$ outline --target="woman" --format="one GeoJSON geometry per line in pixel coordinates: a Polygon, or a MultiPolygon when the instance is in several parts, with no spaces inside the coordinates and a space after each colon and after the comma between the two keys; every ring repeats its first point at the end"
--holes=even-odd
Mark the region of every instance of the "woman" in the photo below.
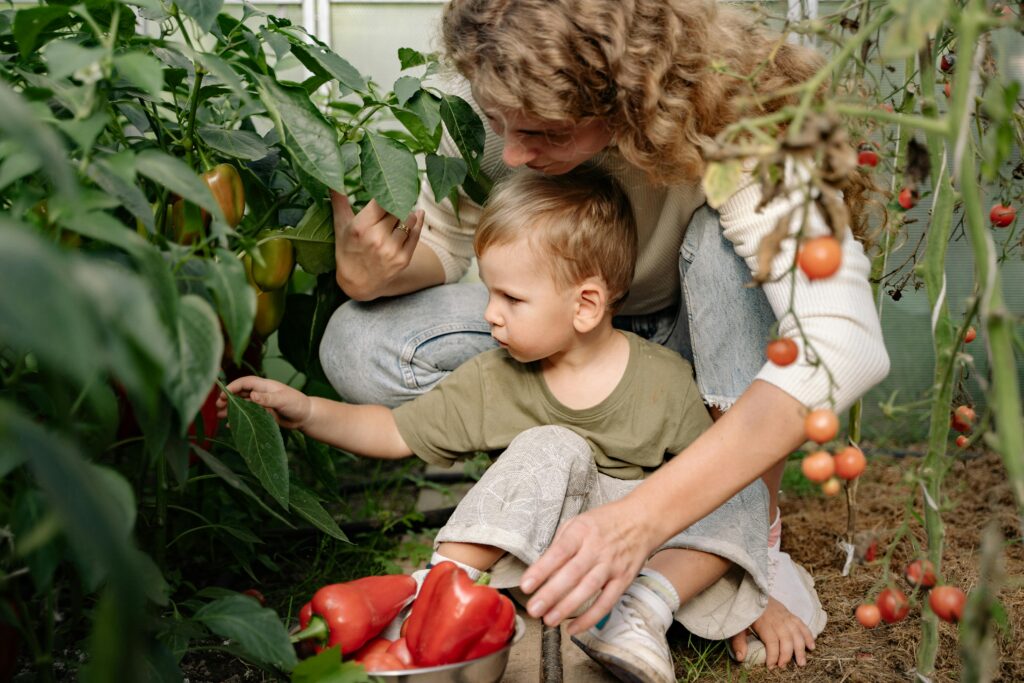
{"type": "MultiPolygon", "coordinates": [[[[597,599],[568,629],[593,643],[597,621],[622,609],[620,598],[656,546],[711,512],[760,476],[771,494],[774,597],[751,627],[760,640],[737,633],[731,643],[738,659],[783,666],[794,657],[801,666],[823,622],[808,576],[778,549],[777,492],[786,455],[802,443],[805,410],[829,403],[842,411],[887,374],[888,361],[866,277],[870,267],[859,243],[845,233],[842,267],[834,277],[817,282],[779,277],[793,261],[795,240],[784,240],[768,281],[761,289],[744,288],[757,264],[757,245],[803,198],[784,194],[762,207],[758,184],[749,183],[713,212],[703,205],[701,145],[743,114],[739,102],[805,81],[822,63],[816,55],[761,33],[746,15],[708,0],[453,0],[444,11],[444,51],[466,82],[457,92],[477,103],[491,129],[480,166],[495,177],[518,165],[557,175],[588,162],[606,169],[625,187],[636,214],[641,241],[637,271],[620,324],[678,351],[694,363],[698,388],[718,421],[704,435],[625,498],[582,514],[560,529],[548,551],[522,577],[530,613],[555,625],[597,594],[597,599]],[[764,363],[764,344],[777,316],[780,335],[809,342],[832,376],[802,359],[785,369],[764,363]]],[[[334,196],[339,284],[354,300],[335,313],[321,347],[321,362],[333,384],[348,400],[396,404],[429,388],[467,358],[494,345],[482,315],[487,293],[475,285],[455,284],[468,267],[478,207],[461,196],[458,217],[449,202],[436,203],[425,188],[417,214],[403,225],[372,202],[354,218],[344,197],[334,196]]],[[[729,569],[701,554],[681,551],[656,569],[665,576],[700,573],[710,586],[729,569]]],[[[793,221],[792,231],[812,235],[827,232],[823,219],[812,206],[805,222],[793,221]]],[[[788,102],[784,97],[760,99],[769,112],[788,102]]],[[[856,210],[853,187],[845,199],[856,210]]]]}

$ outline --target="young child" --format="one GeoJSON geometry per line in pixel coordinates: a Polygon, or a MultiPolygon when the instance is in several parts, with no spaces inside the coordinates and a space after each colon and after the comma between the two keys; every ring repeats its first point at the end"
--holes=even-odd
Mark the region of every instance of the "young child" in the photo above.
{"type": "MultiPolygon", "coordinates": [[[[521,171],[497,186],[484,209],[474,243],[481,275],[489,296],[484,318],[499,348],[476,355],[429,392],[397,408],[347,404],[305,395],[281,383],[256,377],[239,378],[226,388],[268,409],[281,425],[361,456],[383,458],[417,456],[430,463],[447,465],[479,450],[502,453],[467,495],[436,539],[432,564],[452,559],[474,576],[489,570],[493,586],[515,588],[524,569],[545,551],[561,523],[583,511],[623,497],[670,456],[681,451],[712,424],[687,362],[675,352],[613,327],[612,316],[627,297],[636,259],[637,235],[632,210],[623,190],[604,172],[582,168],[560,176],[521,171]]],[[[625,680],[675,681],[665,634],[674,616],[697,635],[722,639],[744,630],[767,605],[767,491],[759,479],[707,517],[670,540],[656,553],[602,624],[573,638],[588,654],[625,680]],[[706,555],[705,570],[667,576],[654,567],[673,552],[706,555]]],[[[219,399],[221,417],[226,413],[226,396],[219,399]]]]}

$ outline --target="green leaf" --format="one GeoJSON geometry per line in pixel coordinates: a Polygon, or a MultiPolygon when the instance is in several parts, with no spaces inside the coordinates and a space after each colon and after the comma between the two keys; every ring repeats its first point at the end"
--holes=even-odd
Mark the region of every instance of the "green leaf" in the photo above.
{"type": "Polygon", "coordinates": [[[251,96],[240,78],[228,62],[213,54],[193,52],[194,57],[218,80],[229,88],[246,103],[251,102],[251,96]]]}
{"type": "Polygon", "coordinates": [[[60,120],[56,122],[57,127],[76,143],[83,152],[90,152],[99,133],[103,131],[109,121],[108,115],[103,111],[98,111],[90,117],[82,120],[76,119],[60,120]]]}
{"type": "Polygon", "coordinates": [[[406,47],[402,47],[398,49],[398,56],[402,71],[419,65],[426,64],[428,60],[426,56],[414,49],[406,47]]]}
{"type": "MultiPolygon", "coordinates": [[[[91,180],[108,193],[119,200],[125,208],[142,223],[150,234],[156,233],[153,211],[145,195],[135,184],[124,179],[107,159],[96,159],[86,167],[86,173],[91,180]]],[[[134,156],[130,161],[134,169],[134,156]]]]}
{"type": "Polygon", "coordinates": [[[261,98],[278,129],[282,145],[302,170],[331,189],[344,193],[344,167],[334,129],[314,107],[305,91],[300,88],[286,88],[273,79],[265,76],[257,76],[261,98]]]}
{"type": "Polygon", "coordinates": [[[408,76],[402,76],[396,80],[393,89],[398,105],[404,107],[409,100],[421,89],[421,83],[420,79],[408,76]]]}
{"type": "Polygon", "coordinates": [[[16,11],[14,22],[14,37],[18,45],[22,57],[27,59],[36,48],[38,35],[51,23],[66,16],[70,13],[70,6],[60,5],[46,5],[16,11]]]}
{"type": "Polygon", "coordinates": [[[708,205],[715,210],[721,206],[740,189],[740,185],[743,179],[743,170],[739,161],[727,161],[725,162],[712,162],[708,163],[702,180],[702,184],[708,205]]]}
{"type": "Polygon", "coordinates": [[[230,486],[248,496],[269,514],[289,528],[294,528],[293,524],[275,510],[267,505],[248,485],[244,480],[219,459],[198,446],[193,446],[192,450],[207,466],[217,476],[230,486]]]}
{"type": "Polygon", "coordinates": [[[291,43],[291,52],[304,63],[308,62],[307,55],[330,76],[335,79],[346,89],[350,91],[363,92],[367,87],[366,81],[356,68],[347,61],[323,45],[291,43]]]}
{"type": "Polygon", "coordinates": [[[77,196],[78,185],[68,162],[68,154],[58,135],[48,126],[40,120],[38,114],[22,97],[9,87],[5,81],[0,80],[0,126],[0,130],[12,139],[18,141],[23,151],[35,156],[60,193],[71,199],[77,196]]]}
{"type": "Polygon", "coordinates": [[[426,158],[426,168],[427,176],[434,194],[435,200],[440,203],[452,190],[460,185],[466,178],[468,167],[463,159],[432,154],[428,154],[426,158]]]}
{"type": "Polygon", "coordinates": [[[216,314],[205,300],[195,295],[181,296],[178,326],[175,342],[177,359],[167,370],[168,374],[164,389],[178,411],[182,434],[195,417],[214,384],[218,374],[223,350],[223,340],[216,314]]]}
{"type": "Polygon", "coordinates": [[[0,192],[13,183],[37,171],[41,166],[40,160],[34,155],[19,150],[6,157],[0,165],[0,192]]]}
{"type": "Polygon", "coordinates": [[[359,145],[354,142],[345,142],[340,149],[344,171],[346,174],[359,166],[359,145]]]}
{"type": "Polygon", "coordinates": [[[25,489],[15,499],[10,522],[16,556],[24,558],[38,594],[45,594],[50,587],[54,573],[62,555],[58,538],[59,524],[49,511],[40,492],[33,489],[25,489]]]}
{"type": "Polygon", "coordinates": [[[202,126],[199,130],[199,136],[207,145],[225,155],[233,158],[253,161],[262,159],[270,153],[270,149],[259,135],[245,130],[230,130],[217,128],[210,126],[202,126]]]}
{"type": "Polygon", "coordinates": [[[335,261],[333,220],[329,202],[315,201],[308,209],[294,229],[288,233],[296,252],[296,261],[304,271],[314,275],[329,272],[335,269],[335,261]]]}
{"type": "Polygon", "coordinates": [[[337,646],[322,651],[315,656],[303,660],[292,670],[291,683],[369,683],[370,679],[364,667],[353,661],[342,662],[341,647],[337,646]]]}
{"type": "Polygon", "coordinates": [[[282,435],[273,417],[263,408],[247,400],[234,396],[231,392],[227,392],[228,404],[228,419],[236,447],[251,471],[264,488],[286,510],[289,502],[289,473],[282,435]]]}
{"type": "Polygon", "coordinates": [[[80,291],[67,280],[67,257],[56,248],[28,229],[0,217],[0,228],[3,232],[3,247],[0,251],[0,270],[8,282],[17,283],[15,287],[0,287],[0,337],[5,345],[21,351],[34,353],[41,366],[55,369],[81,386],[85,385],[101,370],[101,345],[90,306],[80,291]],[[68,339],[74,340],[75,353],[68,353],[68,339]]]}
{"type": "Polygon", "coordinates": [[[219,205],[206,184],[190,167],[180,160],[160,151],[154,150],[145,150],[136,157],[136,168],[138,172],[194,204],[206,210],[223,221],[224,217],[219,205]]]}
{"type": "Polygon", "coordinates": [[[439,128],[442,121],[441,114],[441,100],[431,93],[420,89],[406,104],[405,109],[416,115],[420,120],[430,136],[434,136],[439,132],[439,128]]]}
{"type": "Polygon", "coordinates": [[[64,40],[54,41],[45,45],[42,51],[48,68],[49,75],[55,79],[62,79],[101,60],[107,52],[101,47],[88,48],[73,40],[64,40]]]}
{"type": "Polygon", "coordinates": [[[410,212],[415,205],[419,190],[419,176],[415,157],[410,151],[392,139],[368,131],[360,143],[361,176],[368,193],[388,212],[402,219],[410,212]]]}
{"type": "Polygon", "coordinates": [[[483,124],[479,117],[469,104],[460,97],[448,94],[444,96],[440,104],[441,117],[449,134],[471,169],[475,170],[479,168],[479,160],[484,151],[485,131],[483,124]]]}
{"type": "Polygon", "coordinates": [[[244,595],[235,595],[222,598],[203,606],[195,615],[195,620],[204,624],[215,634],[234,640],[255,660],[289,671],[297,665],[297,659],[286,629],[274,611],[260,606],[257,602],[244,595]]]}
{"type": "Polygon", "coordinates": [[[116,69],[122,76],[145,92],[156,98],[160,98],[163,90],[163,71],[161,63],[155,57],[139,52],[132,52],[115,56],[113,62],[116,69]]]}
{"type": "Polygon", "coordinates": [[[215,20],[223,5],[223,0],[177,0],[178,7],[184,12],[193,18],[196,22],[204,31],[209,32],[215,20]]]}
{"type": "Polygon", "coordinates": [[[289,503],[293,511],[322,531],[337,540],[349,542],[347,537],[330,514],[321,505],[318,496],[293,481],[290,486],[289,503]]]}
{"type": "Polygon", "coordinates": [[[248,283],[243,262],[232,253],[225,250],[217,250],[217,260],[211,262],[204,281],[217,305],[218,311],[234,351],[233,357],[236,365],[240,365],[242,355],[248,345],[256,310],[256,294],[248,283]]]}

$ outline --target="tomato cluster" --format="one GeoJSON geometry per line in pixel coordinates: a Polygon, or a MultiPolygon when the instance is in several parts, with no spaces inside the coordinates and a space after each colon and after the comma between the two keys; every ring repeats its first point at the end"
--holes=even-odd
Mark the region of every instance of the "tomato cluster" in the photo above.
{"type": "MultiPolygon", "coordinates": [[[[801,463],[801,471],[810,481],[821,484],[823,493],[828,496],[837,494],[840,489],[840,480],[851,481],[857,478],[865,471],[867,462],[864,454],[858,447],[850,445],[841,449],[834,456],[825,450],[818,450],[805,457],[801,463]]],[[[805,437],[819,444],[823,444],[837,437],[839,429],[839,420],[837,415],[829,409],[817,409],[808,414],[804,422],[805,437]]]]}

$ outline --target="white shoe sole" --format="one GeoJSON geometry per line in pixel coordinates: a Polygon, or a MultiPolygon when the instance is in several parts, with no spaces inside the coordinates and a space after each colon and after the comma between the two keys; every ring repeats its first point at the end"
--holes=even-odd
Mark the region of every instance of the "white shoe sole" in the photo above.
{"type": "MultiPolygon", "coordinates": [[[[585,632],[571,637],[572,641],[592,659],[600,664],[618,679],[627,683],[655,683],[659,678],[644,675],[636,670],[631,662],[627,651],[599,639],[589,633],[585,632]],[[594,640],[603,643],[600,651],[590,645],[594,640]]],[[[674,675],[671,680],[676,681],[674,675]]]]}

